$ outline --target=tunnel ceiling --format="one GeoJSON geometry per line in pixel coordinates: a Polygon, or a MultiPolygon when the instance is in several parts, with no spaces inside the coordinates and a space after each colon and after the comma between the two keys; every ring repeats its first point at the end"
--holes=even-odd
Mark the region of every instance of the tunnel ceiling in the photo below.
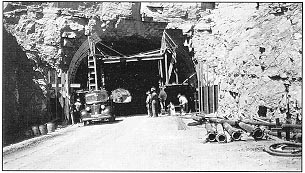
{"type": "Polygon", "coordinates": [[[109,55],[116,55],[118,54],[113,51],[112,51],[108,48],[106,48],[103,44],[127,56],[130,55],[139,53],[156,49],[159,49],[161,46],[161,40],[158,41],[156,40],[147,39],[139,36],[124,36],[126,37],[116,38],[110,38],[112,37],[107,38],[103,38],[96,46],[104,52],[109,55]],[[103,43],[102,44],[98,44],[101,43],[103,43]]]}

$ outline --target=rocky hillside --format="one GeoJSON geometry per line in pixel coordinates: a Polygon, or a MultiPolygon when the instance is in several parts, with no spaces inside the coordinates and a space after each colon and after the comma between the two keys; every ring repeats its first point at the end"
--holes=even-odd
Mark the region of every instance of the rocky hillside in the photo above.
{"type": "MultiPolygon", "coordinates": [[[[282,98],[285,94],[285,88],[284,83],[291,83],[289,90],[291,106],[297,109],[302,106],[302,4],[266,3],[235,3],[227,4],[219,3],[216,9],[202,17],[195,26],[195,32],[192,40],[195,51],[195,56],[198,60],[208,63],[211,80],[216,77],[220,83],[221,92],[220,101],[221,111],[230,116],[242,115],[247,117],[257,116],[259,108],[266,107],[268,116],[278,116],[282,113],[278,110],[286,108],[286,101],[282,98]]],[[[283,113],[280,118],[286,117],[283,113]]]]}

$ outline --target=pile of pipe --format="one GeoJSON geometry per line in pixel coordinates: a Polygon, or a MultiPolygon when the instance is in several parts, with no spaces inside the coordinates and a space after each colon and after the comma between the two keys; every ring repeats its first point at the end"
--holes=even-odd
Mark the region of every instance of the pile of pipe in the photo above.
{"type": "MultiPolygon", "coordinates": [[[[211,142],[215,142],[224,143],[241,140],[242,134],[246,133],[253,137],[256,140],[260,140],[264,138],[268,139],[274,137],[274,136],[279,137],[285,137],[287,132],[283,132],[288,128],[290,129],[289,134],[291,138],[287,140],[293,140],[296,142],[302,142],[302,132],[301,134],[302,125],[294,124],[282,124],[270,123],[262,120],[256,117],[255,120],[231,120],[223,118],[217,117],[208,117],[205,115],[193,115],[187,119],[192,119],[197,122],[187,124],[190,126],[195,125],[203,125],[207,132],[207,141],[211,142]]],[[[186,118],[185,116],[180,118],[186,118]]]]}
{"type": "Polygon", "coordinates": [[[256,127],[246,124],[242,122],[236,123],[238,122],[228,120],[216,121],[212,120],[205,123],[204,124],[207,131],[207,141],[212,142],[224,143],[241,140],[241,139],[243,132],[246,132],[250,134],[254,139],[258,140],[263,138],[264,134],[262,130],[258,127],[256,127]]]}

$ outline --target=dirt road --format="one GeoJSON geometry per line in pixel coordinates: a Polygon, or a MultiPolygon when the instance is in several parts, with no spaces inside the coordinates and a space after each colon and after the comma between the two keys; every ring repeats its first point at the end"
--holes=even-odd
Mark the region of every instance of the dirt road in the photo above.
{"type": "MultiPolygon", "coordinates": [[[[81,127],[75,126],[68,128],[62,133],[55,137],[44,140],[24,149],[16,151],[3,155],[3,170],[98,170],[157,171],[287,171],[301,171],[301,158],[282,157],[272,156],[266,153],[261,149],[275,142],[271,140],[255,141],[250,138],[244,141],[238,141],[224,144],[212,143],[205,143],[204,139],[205,131],[201,126],[189,127],[185,130],[178,130],[177,125],[177,117],[168,117],[148,118],[145,116],[119,117],[115,123],[104,123],[81,127]]],[[[186,123],[192,120],[184,120],[186,123]]]]}

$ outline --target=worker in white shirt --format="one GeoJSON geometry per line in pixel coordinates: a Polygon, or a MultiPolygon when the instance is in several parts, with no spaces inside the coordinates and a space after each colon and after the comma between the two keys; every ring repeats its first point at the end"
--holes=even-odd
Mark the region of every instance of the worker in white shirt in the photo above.
{"type": "Polygon", "coordinates": [[[179,93],[177,97],[178,97],[180,106],[180,113],[181,115],[188,111],[188,102],[187,98],[183,95],[182,95],[179,93]]]}
{"type": "Polygon", "coordinates": [[[151,101],[151,95],[150,91],[148,91],[146,92],[147,96],[146,101],[146,105],[147,109],[148,117],[152,117],[152,110],[151,103],[152,99],[151,101]]]}

